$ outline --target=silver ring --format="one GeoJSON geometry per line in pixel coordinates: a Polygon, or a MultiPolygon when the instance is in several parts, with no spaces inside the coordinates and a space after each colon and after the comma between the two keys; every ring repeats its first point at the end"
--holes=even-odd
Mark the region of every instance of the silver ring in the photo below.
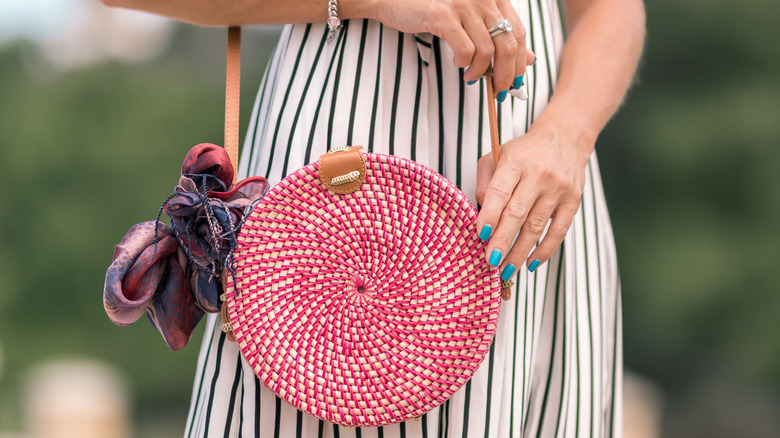
{"type": "Polygon", "coordinates": [[[491,37],[494,37],[504,32],[511,32],[513,29],[512,23],[507,19],[503,19],[498,21],[495,25],[489,28],[488,31],[491,37]]]}

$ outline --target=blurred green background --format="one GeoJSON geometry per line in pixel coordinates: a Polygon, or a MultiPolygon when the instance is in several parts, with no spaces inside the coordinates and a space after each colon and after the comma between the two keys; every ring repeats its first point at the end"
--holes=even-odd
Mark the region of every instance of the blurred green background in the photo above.
{"type": "MultiPolygon", "coordinates": [[[[777,437],[780,424],[780,296],[776,278],[780,267],[780,180],[780,80],[780,50],[776,49],[780,2],[773,0],[742,2],[719,0],[655,0],[647,2],[648,38],[641,73],[624,106],[603,133],[597,148],[617,242],[623,289],[625,366],[659,385],[663,394],[663,437],[777,437]]],[[[131,391],[134,437],[180,436],[184,427],[202,326],[185,349],[172,353],[146,320],[127,328],[116,327],[106,318],[101,301],[103,280],[114,246],[132,224],[151,219],[175,184],[183,156],[192,145],[202,142],[222,143],[224,30],[173,24],[166,32],[164,51],[133,62],[115,56],[67,67],[47,59],[45,45],[57,36],[11,38],[0,42],[0,353],[0,432],[23,429],[21,398],[29,368],[55,358],[88,357],[116,365],[125,377],[131,391]]],[[[278,27],[245,31],[242,99],[244,132],[258,83],[278,32],[278,27]]]]}

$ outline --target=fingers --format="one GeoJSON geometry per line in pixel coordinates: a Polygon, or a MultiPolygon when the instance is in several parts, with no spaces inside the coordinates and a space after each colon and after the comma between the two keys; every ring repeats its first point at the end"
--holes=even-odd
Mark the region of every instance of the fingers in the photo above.
{"type": "Polygon", "coordinates": [[[507,82],[502,82],[503,77],[499,78],[494,67],[494,83],[499,90],[519,89],[523,82],[525,71],[528,65],[533,62],[533,53],[526,47],[526,29],[522,22],[520,17],[516,10],[511,3],[502,0],[498,2],[499,9],[504,16],[513,23],[512,35],[515,43],[512,69],[507,82]],[[529,62],[529,55],[531,58],[529,62]]]}
{"type": "Polygon", "coordinates": [[[533,62],[535,58],[532,52],[526,48],[526,32],[519,15],[512,5],[507,0],[499,0],[496,4],[484,3],[461,14],[461,29],[446,29],[443,35],[455,52],[454,64],[459,67],[469,66],[462,77],[466,82],[473,83],[483,75],[492,61],[495,98],[502,102],[506,99],[508,90],[519,88],[523,81],[523,76],[527,65],[533,62]],[[487,30],[504,18],[512,23],[512,31],[501,32],[492,37],[487,30]]]}
{"type": "Polygon", "coordinates": [[[502,278],[507,279],[524,263],[531,273],[549,259],[564,239],[579,207],[581,191],[577,191],[577,181],[567,182],[559,175],[521,169],[519,158],[502,157],[497,169],[493,173],[491,157],[487,155],[479,159],[476,196],[481,206],[476,224],[480,239],[488,242],[486,246],[486,259],[489,264],[500,269],[502,278]]]}
{"type": "Polygon", "coordinates": [[[525,262],[531,249],[543,234],[552,215],[555,209],[555,200],[547,199],[538,201],[525,219],[516,240],[513,245],[510,239],[508,242],[502,234],[499,238],[500,230],[496,235],[497,245],[502,245],[511,246],[509,251],[500,267],[501,277],[506,280],[520,266],[525,262]]]}
{"type": "MultiPolygon", "coordinates": [[[[533,251],[526,261],[527,268],[532,272],[542,263],[546,262],[563,241],[579,208],[579,202],[572,202],[567,204],[563,204],[556,210],[555,215],[541,243],[533,251]]],[[[522,258],[517,258],[517,262],[522,263],[522,258]]]]}
{"type": "MultiPolygon", "coordinates": [[[[500,102],[506,99],[506,91],[511,87],[516,76],[516,56],[518,52],[518,42],[514,36],[514,30],[511,32],[504,32],[492,37],[492,43],[495,48],[495,54],[493,58],[493,75],[494,91],[500,102]]],[[[510,19],[512,23],[513,28],[522,27],[519,23],[516,25],[514,20],[510,19]]],[[[498,20],[487,25],[492,27],[498,20]]]]}
{"type": "Polygon", "coordinates": [[[454,53],[454,57],[453,61],[456,67],[463,68],[467,67],[472,63],[475,52],[475,46],[469,35],[461,25],[454,25],[446,27],[442,31],[442,36],[452,49],[454,53]]]}
{"type": "Polygon", "coordinates": [[[464,73],[464,80],[469,81],[476,80],[483,76],[495,54],[495,48],[493,40],[489,34],[482,18],[476,15],[472,15],[463,20],[463,27],[474,45],[474,51],[473,58],[468,68],[464,73]]]}
{"type": "MultiPolygon", "coordinates": [[[[488,248],[488,260],[494,266],[498,266],[514,235],[504,239],[501,244],[497,244],[493,235],[493,230],[497,230],[500,226],[509,229],[510,223],[515,224],[514,231],[518,230],[528,210],[532,206],[535,193],[518,186],[517,182],[520,178],[518,167],[510,165],[506,159],[498,162],[498,167],[487,183],[483,180],[487,178],[488,173],[482,166],[478,167],[478,186],[477,199],[482,198],[481,207],[476,224],[479,235],[482,240],[490,240],[488,248]],[[514,194],[516,185],[519,193],[525,193],[526,197],[511,204],[513,211],[507,215],[507,220],[500,223],[502,219],[502,213],[514,194]]],[[[488,156],[479,159],[492,167],[492,162],[488,156]]]]}
{"type": "Polygon", "coordinates": [[[504,209],[494,235],[489,242],[487,250],[488,262],[495,267],[501,264],[502,272],[509,267],[511,271],[522,264],[534,243],[538,240],[555,208],[556,200],[550,197],[537,199],[539,194],[528,190],[532,188],[527,184],[521,183],[504,209]],[[516,240],[514,239],[518,229],[519,231],[516,240]],[[498,257],[499,252],[504,258],[498,257]]]}

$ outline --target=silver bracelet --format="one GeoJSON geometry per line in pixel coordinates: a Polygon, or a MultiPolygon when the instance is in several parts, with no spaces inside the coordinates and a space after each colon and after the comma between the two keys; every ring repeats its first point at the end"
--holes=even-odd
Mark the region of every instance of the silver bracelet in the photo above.
{"type": "Polygon", "coordinates": [[[328,15],[327,24],[329,28],[329,34],[326,41],[331,46],[335,40],[337,32],[341,29],[341,22],[338,17],[338,0],[328,0],[328,15]]]}

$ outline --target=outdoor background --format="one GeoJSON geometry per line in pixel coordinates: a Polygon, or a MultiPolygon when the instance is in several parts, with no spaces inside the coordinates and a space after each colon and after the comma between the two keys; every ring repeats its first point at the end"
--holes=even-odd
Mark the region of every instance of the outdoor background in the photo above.
{"type": "MultiPolygon", "coordinates": [[[[173,353],[145,319],[129,327],[116,327],[106,318],[101,301],[104,276],[115,246],[132,224],[152,219],[176,183],[182,160],[189,147],[201,142],[222,143],[225,31],[182,25],[136,13],[116,13],[91,0],[0,1],[0,435],[24,432],[26,391],[37,368],[53,360],[85,358],[112,365],[128,390],[134,437],[180,436],[184,426],[202,330],[201,326],[186,349],[173,353]]],[[[780,147],[780,52],[777,48],[780,1],[652,0],[647,2],[648,38],[639,78],[625,105],[602,134],[597,147],[616,238],[623,287],[625,366],[655,384],[661,393],[663,437],[776,437],[780,428],[780,227],[780,147]]],[[[245,31],[242,104],[244,132],[257,86],[279,28],[261,28],[245,31]]]]}

